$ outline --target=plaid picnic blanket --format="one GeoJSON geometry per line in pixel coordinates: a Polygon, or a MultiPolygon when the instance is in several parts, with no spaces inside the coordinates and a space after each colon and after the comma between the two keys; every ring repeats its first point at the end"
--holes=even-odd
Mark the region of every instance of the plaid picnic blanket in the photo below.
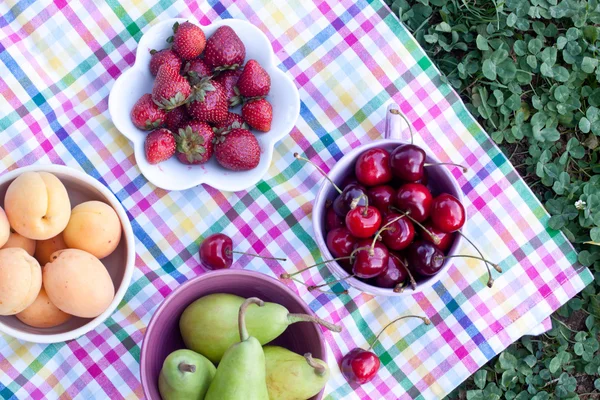
{"type": "MultiPolygon", "coordinates": [[[[504,156],[467,111],[455,92],[440,80],[440,74],[408,32],[379,0],[274,1],[183,1],[151,0],[65,1],[4,0],[0,5],[0,157],[4,170],[35,163],[65,164],[86,171],[113,191],[129,214],[136,239],[136,268],[129,291],[113,316],[91,333],[68,343],[41,345],[20,342],[8,336],[0,336],[0,399],[140,398],[139,356],[145,328],[159,303],[182,282],[204,272],[197,259],[198,244],[203,237],[220,230],[232,236],[238,249],[289,257],[284,266],[241,257],[233,267],[257,270],[275,277],[321,260],[313,235],[310,209],[321,179],[317,171],[293,159],[294,151],[303,152],[327,170],[344,154],[361,143],[381,138],[387,102],[397,102],[418,131],[416,142],[436,153],[440,159],[469,165],[469,173],[452,170],[464,192],[468,218],[465,231],[489,258],[500,263],[504,271],[492,289],[487,288],[485,268],[475,261],[454,260],[448,273],[431,290],[403,298],[374,297],[351,290],[347,297],[307,292],[305,287],[290,284],[318,315],[345,326],[342,335],[326,334],[332,377],[326,388],[326,399],[441,398],[486,362],[535,327],[593,279],[589,271],[576,264],[576,253],[562,234],[547,228],[548,215],[504,156]],[[107,109],[108,95],[116,77],[133,64],[137,42],[147,27],[168,17],[192,17],[204,24],[222,18],[245,18],[267,33],[282,69],[295,80],[301,97],[301,114],[295,129],[276,146],[274,160],[264,180],[247,192],[225,193],[203,186],[181,192],[166,192],[148,183],[136,166],[131,145],[112,125],[107,109]],[[426,314],[434,323],[427,327],[411,319],[389,331],[374,348],[383,363],[372,383],[352,388],[341,375],[336,362],[354,346],[367,346],[386,323],[405,313],[426,314]]],[[[302,273],[304,281],[317,284],[334,279],[325,267],[302,273]]]]}

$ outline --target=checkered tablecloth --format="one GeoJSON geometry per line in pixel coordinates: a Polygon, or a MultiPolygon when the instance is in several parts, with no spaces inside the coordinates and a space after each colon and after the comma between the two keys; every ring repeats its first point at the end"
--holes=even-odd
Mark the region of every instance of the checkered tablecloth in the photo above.
{"type": "MultiPolygon", "coordinates": [[[[408,32],[379,0],[277,1],[188,1],[146,0],[70,1],[3,0],[0,6],[0,158],[4,170],[35,163],[58,163],[81,169],[111,188],[129,214],[136,238],[136,267],[131,286],[117,312],[107,322],[78,340],[46,346],[20,342],[7,336],[0,337],[0,399],[24,399],[132,399],[142,397],[138,361],[145,328],[158,305],[177,285],[203,272],[197,254],[200,239],[218,230],[230,234],[239,249],[290,258],[284,266],[241,257],[234,267],[257,270],[275,277],[320,260],[311,225],[311,207],[321,178],[314,169],[294,160],[293,152],[304,152],[327,170],[344,154],[361,143],[381,138],[385,108],[390,99],[398,102],[419,133],[416,141],[437,154],[439,158],[469,165],[469,173],[452,170],[464,192],[468,217],[465,233],[476,241],[483,252],[506,270],[488,290],[485,269],[478,262],[456,261],[433,289],[401,299],[368,296],[353,290],[346,296],[308,293],[304,287],[293,287],[318,315],[346,327],[340,336],[327,333],[332,377],[326,389],[327,399],[441,398],[490,359],[541,322],[593,279],[590,272],[576,264],[576,254],[563,235],[547,228],[548,215],[507,160],[471,116],[408,32]],[[108,96],[116,77],[133,64],[137,42],[148,26],[162,19],[192,16],[205,25],[220,18],[244,18],[268,34],[282,69],[295,79],[301,97],[301,115],[293,132],[276,146],[273,162],[265,179],[248,192],[222,193],[206,186],[180,192],[166,192],[148,183],[137,168],[130,143],[113,127],[107,110],[108,96]],[[404,313],[427,314],[434,324],[426,327],[411,319],[391,330],[374,349],[381,357],[382,367],[372,383],[352,388],[340,374],[336,362],[354,346],[365,346],[388,321],[404,313]]],[[[318,284],[333,278],[325,268],[302,274],[306,282],[318,284]]]]}

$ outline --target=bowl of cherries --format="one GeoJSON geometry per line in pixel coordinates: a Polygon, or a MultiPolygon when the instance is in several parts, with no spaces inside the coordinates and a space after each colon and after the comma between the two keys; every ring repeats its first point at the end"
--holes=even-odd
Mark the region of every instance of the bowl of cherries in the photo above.
{"type": "MultiPolygon", "coordinates": [[[[393,104],[387,108],[385,139],[361,145],[340,159],[327,175],[315,165],[325,177],[315,200],[313,211],[313,222],[317,244],[327,265],[336,277],[357,289],[373,295],[393,296],[420,291],[434,284],[449,266],[448,259],[456,257],[479,258],[499,271],[498,266],[479,257],[458,254],[464,240],[473,243],[460,232],[466,221],[462,190],[446,165],[453,165],[466,170],[460,165],[441,162],[433,155],[412,142],[412,128],[397,106],[393,104]],[[401,139],[401,120],[408,124],[411,134],[409,142],[401,139]]],[[[494,283],[490,273],[488,286],[494,283]]],[[[297,159],[311,162],[296,154],[297,159]]]]}

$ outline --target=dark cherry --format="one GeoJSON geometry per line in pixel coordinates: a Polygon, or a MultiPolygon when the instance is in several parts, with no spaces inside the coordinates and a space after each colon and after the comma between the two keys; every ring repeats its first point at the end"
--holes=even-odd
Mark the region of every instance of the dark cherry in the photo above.
{"type": "Polygon", "coordinates": [[[351,208],[351,204],[354,200],[362,195],[366,196],[361,198],[359,199],[358,205],[366,205],[366,197],[367,192],[366,188],[361,185],[357,183],[350,183],[344,187],[341,194],[334,200],[333,204],[333,208],[336,214],[344,218],[351,208]]]}
{"type": "Polygon", "coordinates": [[[423,170],[423,174],[421,178],[414,183],[420,183],[426,186],[427,186],[429,182],[428,177],[429,173],[428,175],[427,169],[425,169],[423,170]]]}
{"type": "Polygon", "coordinates": [[[380,360],[377,355],[370,351],[359,348],[355,348],[346,354],[341,361],[341,372],[347,381],[359,384],[363,384],[372,380],[376,375],[380,366],[380,360]]]}
{"type": "Polygon", "coordinates": [[[422,148],[413,144],[405,144],[397,147],[393,150],[390,156],[390,164],[392,172],[394,176],[408,182],[415,182],[421,179],[423,175],[426,153],[422,148]]]}
{"type": "Polygon", "coordinates": [[[383,244],[376,242],[373,248],[373,255],[370,255],[372,240],[370,239],[363,239],[356,242],[354,255],[353,272],[356,277],[365,279],[372,278],[384,272],[388,266],[389,258],[389,251],[383,244]]]}
{"type": "Polygon", "coordinates": [[[431,206],[433,199],[431,194],[428,188],[422,184],[416,183],[407,183],[400,187],[397,192],[395,202],[397,208],[405,212],[410,212],[411,217],[418,222],[423,222],[429,217],[431,210],[431,206]]]}
{"type": "Polygon", "coordinates": [[[398,219],[402,214],[390,213],[385,216],[382,222],[382,226],[386,226],[381,233],[381,238],[388,249],[397,251],[402,250],[409,246],[413,240],[415,235],[415,229],[413,224],[409,219],[405,217],[398,219]]]}
{"type": "Polygon", "coordinates": [[[374,284],[379,287],[384,288],[395,288],[399,284],[406,281],[408,278],[408,272],[405,265],[402,262],[399,257],[392,253],[390,253],[388,264],[388,268],[382,273],[378,275],[374,278],[374,284]]]}
{"type": "Polygon", "coordinates": [[[463,206],[457,198],[447,193],[443,193],[433,199],[431,207],[431,224],[441,231],[449,233],[459,230],[465,224],[465,210],[463,206]]]}
{"type": "Polygon", "coordinates": [[[233,260],[233,248],[232,239],[228,236],[222,233],[218,233],[209,236],[201,243],[199,251],[200,259],[201,263],[209,270],[222,269],[230,268],[233,260]]]}
{"type": "Polygon", "coordinates": [[[334,258],[347,257],[351,254],[354,249],[357,239],[353,237],[348,229],[344,227],[340,227],[332,230],[328,233],[326,239],[326,243],[327,247],[333,256],[334,258]]]}
{"type": "Polygon", "coordinates": [[[325,228],[326,232],[328,232],[336,228],[343,227],[344,225],[344,219],[337,215],[333,209],[333,207],[329,207],[326,211],[325,220],[325,228]]]}
{"type": "Polygon", "coordinates": [[[387,150],[380,148],[374,148],[364,151],[358,158],[355,164],[355,174],[358,182],[366,186],[372,186],[381,185],[390,182],[392,178],[392,172],[390,166],[390,155],[387,150]]]}
{"type": "Polygon", "coordinates": [[[382,185],[374,187],[368,189],[367,193],[369,200],[369,204],[375,207],[383,214],[390,212],[389,207],[394,205],[394,200],[396,193],[395,189],[391,186],[387,185],[382,185]]]}
{"type": "MultiPolygon", "coordinates": [[[[454,241],[454,233],[449,233],[443,232],[436,228],[431,222],[431,220],[426,220],[423,225],[426,229],[434,236],[438,238],[439,242],[437,246],[441,251],[446,252],[450,248],[454,241]]],[[[431,235],[421,229],[420,231],[420,235],[422,239],[433,243],[434,241],[431,235]]]]}
{"type": "Polygon", "coordinates": [[[347,228],[352,235],[357,238],[368,238],[374,235],[381,226],[382,219],[381,214],[377,208],[370,206],[357,206],[357,207],[348,212],[345,218],[345,223],[347,228]]]}
{"type": "Polygon", "coordinates": [[[443,252],[432,243],[427,241],[414,241],[405,252],[408,268],[416,274],[423,276],[432,276],[438,273],[444,264],[445,260],[443,252]]]}

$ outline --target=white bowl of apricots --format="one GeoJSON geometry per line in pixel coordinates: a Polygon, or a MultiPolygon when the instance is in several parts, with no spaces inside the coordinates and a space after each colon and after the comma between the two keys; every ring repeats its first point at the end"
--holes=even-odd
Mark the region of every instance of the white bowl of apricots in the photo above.
{"type": "Polygon", "coordinates": [[[0,331],[21,340],[37,343],[56,343],[78,338],[99,326],[113,313],[124,296],[131,279],[135,263],[134,237],[128,217],[116,197],[98,181],[86,174],[68,167],[56,165],[35,165],[13,170],[0,177],[0,331]]]}

